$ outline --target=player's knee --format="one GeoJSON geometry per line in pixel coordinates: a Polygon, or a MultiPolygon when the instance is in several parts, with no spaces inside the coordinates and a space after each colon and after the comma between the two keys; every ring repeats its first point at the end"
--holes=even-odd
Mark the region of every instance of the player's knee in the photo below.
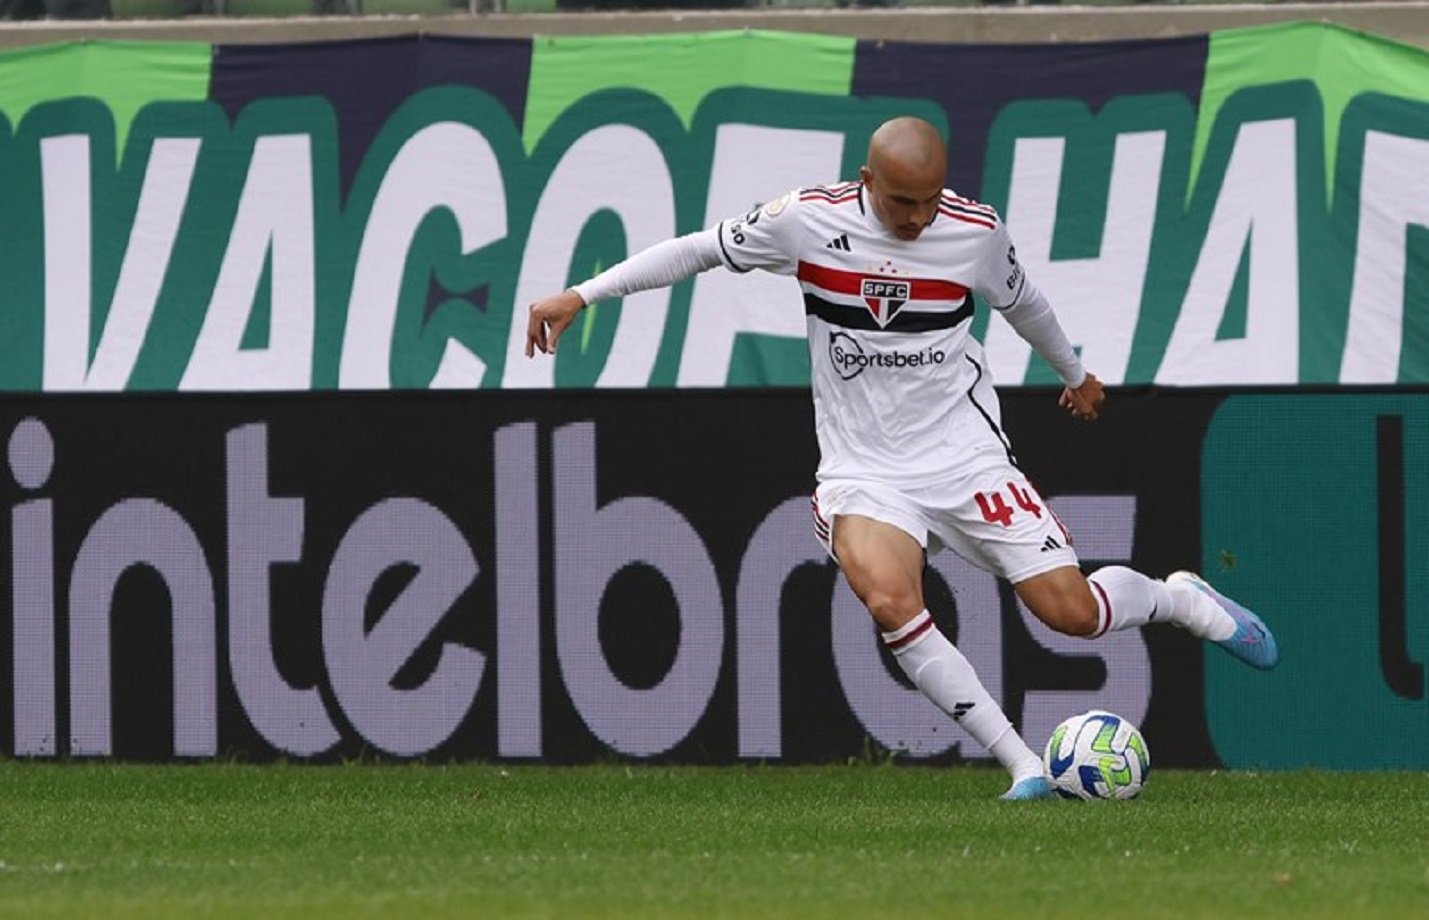
{"type": "Polygon", "coordinates": [[[874,588],[864,592],[861,599],[872,617],[882,630],[887,631],[896,630],[922,611],[921,601],[905,592],[892,591],[879,588],[874,588]]]}

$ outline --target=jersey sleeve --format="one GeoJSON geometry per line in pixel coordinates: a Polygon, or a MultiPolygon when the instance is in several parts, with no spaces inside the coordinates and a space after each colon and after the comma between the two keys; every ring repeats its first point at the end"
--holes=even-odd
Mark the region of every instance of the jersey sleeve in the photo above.
{"type": "Polygon", "coordinates": [[[777,274],[792,275],[797,269],[802,223],[797,193],[787,193],[743,215],[721,221],[714,227],[719,242],[721,262],[730,270],[741,273],[759,269],[777,274]]]}
{"type": "Polygon", "coordinates": [[[983,241],[975,266],[972,288],[993,308],[1003,310],[1018,302],[1023,293],[1026,277],[1022,265],[1017,259],[1015,247],[1005,225],[999,217],[983,241]]]}
{"type": "Polygon", "coordinates": [[[721,264],[715,232],[713,228],[657,243],[572,288],[587,304],[669,285],[721,264]]]}

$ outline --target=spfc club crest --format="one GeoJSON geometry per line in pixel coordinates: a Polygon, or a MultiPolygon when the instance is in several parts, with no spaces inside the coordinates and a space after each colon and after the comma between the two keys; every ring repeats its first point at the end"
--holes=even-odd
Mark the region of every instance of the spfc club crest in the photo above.
{"type": "Polygon", "coordinates": [[[911,286],[909,282],[870,278],[863,278],[861,288],[861,295],[880,328],[887,326],[892,319],[910,297],[911,286]]]}

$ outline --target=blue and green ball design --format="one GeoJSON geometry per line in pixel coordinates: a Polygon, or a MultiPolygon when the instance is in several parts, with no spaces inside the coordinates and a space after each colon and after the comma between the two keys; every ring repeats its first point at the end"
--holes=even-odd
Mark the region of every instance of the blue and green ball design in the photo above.
{"type": "Polygon", "coordinates": [[[1092,710],[1064,720],[1052,733],[1044,753],[1044,766],[1048,777],[1061,797],[1076,799],[1129,799],[1139,794],[1150,771],[1150,757],[1144,738],[1135,725],[1115,714],[1099,710],[1092,710]]]}

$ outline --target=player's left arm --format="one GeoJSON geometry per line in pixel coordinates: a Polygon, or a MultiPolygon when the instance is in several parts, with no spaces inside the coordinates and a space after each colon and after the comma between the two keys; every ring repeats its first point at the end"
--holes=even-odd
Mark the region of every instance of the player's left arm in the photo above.
{"type": "Polygon", "coordinates": [[[1106,398],[1103,385],[1093,374],[1087,373],[1079,387],[1066,386],[1059,398],[1059,405],[1068,410],[1074,417],[1088,421],[1094,421],[1098,416],[1100,408],[1106,398]]]}
{"type": "Polygon", "coordinates": [[[1033,347],[1056,371],[1064,384],[1064,389],[1059,398],[1059,404],[1077,418],[1088,421],[1095,420],[1106,397],[1103,386],[1096,377],[1085,370],[1079,356],[1067,337],[1045,295],[1024,279],[1018,299],[1006,307],[997,308],[1017,333],[1033,347]]]}
{"type": "Polygon", "coordinates": [[[1100,381],[1086,370],[1045,295],[1027,277],[1004,225],[999,220],[986,246],[979,270],[979,290],[993,308],[1005,318],[1017,333],[1035,349],[1058,374],[1064,384],[1058,403],[1076,418],[1089,421],[1095,420],[1105,399],[1105,391],[1100,381]]]}

